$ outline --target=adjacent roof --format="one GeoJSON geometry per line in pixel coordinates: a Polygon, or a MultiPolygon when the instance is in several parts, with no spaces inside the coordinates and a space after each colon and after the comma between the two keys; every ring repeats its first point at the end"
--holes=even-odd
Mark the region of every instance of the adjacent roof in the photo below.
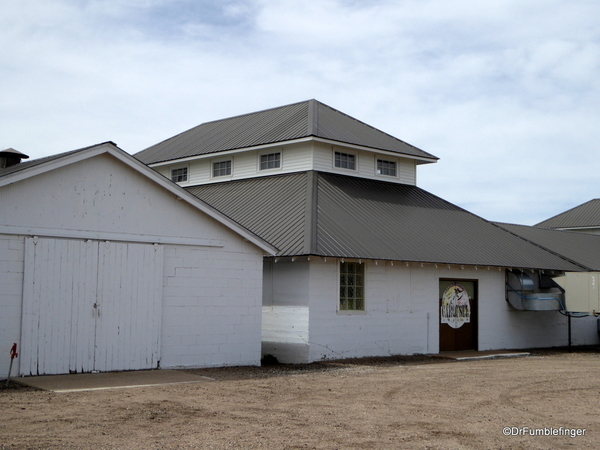
{"type": "Polygon", "coordinates": [[[526,239],[544,247],[584,266],[590,271],[600,271],[600,235],[568,231],[564,231],[527,226],[501,223],[500,226],[526,239]]]}
{"type": "Polygon", "coordinates": [[[207,122],[139,152],[135,156],[143,162],[149,164],[230,150],[246,148],[312,137],[379,150],[383,150],[420,158],[429,162],[435,162],[438,158],[328,106],[313,99],[297,103],[211,122],[207,122]]]}
{"type": "Polygon", "coordinates": [[[117,145],[112,142],[105,142],[105,143],[92,146],[71,151],[53,155],[32,160],[25,162],[21,162],[12,166],[0,169],[0,177],[6,176],[10,174],[20,172],[30,168],[49,163],[55,160],[58,160],[72,154],[83,151],[89,148],[98,147],[96,146],[107,144],[117,145]]]}
{"type": "Polygon", "coordinates": [[[173,193],[177,198],[187,202],[195,208],[201,211],[227,227],[245,239],[251,242],[268,253],[275,254],[276,249],[250,231],[241,226],[196,197],[189,194],[180,187],[144,164],[118,147],[112,142],[106,142],[97,145],[17,164],[0,170],[0,187],[21,181],[30,177],[34,176],[105,153],[111,155],[130,167],[173,193]]]}
{"type": "Polygon", "coordinates": [[[548,269],[552,270],[581,271],[582,267],[538,246],[415,186],[392,183],[334,174],[310,171],[299,173],[195,186],[186,189],[279,249],[279,256],[309,255],[432,263],[548,269]]]}
{"type": "Polygon", "coordinates": [[[594,199],[587,202],[537,224],[535,226],[546,228],[577,228],[600,227],[600,199],[594,199]]]}

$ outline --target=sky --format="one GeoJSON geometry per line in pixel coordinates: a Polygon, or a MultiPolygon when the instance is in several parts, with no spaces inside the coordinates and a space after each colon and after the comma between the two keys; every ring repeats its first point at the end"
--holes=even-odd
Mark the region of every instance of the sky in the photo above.
{"type": "Polygon", "coordinates": [[[600,195],[600,3],[596,0],[214,0],[0,0],[0,149],[13,148],[36,158],[110,141],[132,154],[201,123],[306,100],[313,98],[441,158],[437,163],[419,166],[417,184],[424,189],[489,220],[532,225],[600,195]]]}

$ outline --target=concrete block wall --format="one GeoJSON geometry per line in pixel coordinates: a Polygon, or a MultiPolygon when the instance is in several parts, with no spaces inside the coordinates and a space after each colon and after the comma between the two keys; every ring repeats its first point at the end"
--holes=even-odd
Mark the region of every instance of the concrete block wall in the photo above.
{"type": "MultiPolygon", "coordinates": [[[[10,351],[14,343],[18,343],[18,352],[20,347],[23,278],[24,266],[24,236],[0,235],[0,362],[0,380],[7,377],[10,364],[10,351]]],[[[19,373],[19,357],[13,360],[12,377],[19,373]]]]}
{"type": "Polygon", "coordinates": [[[204,367],[234,365],[260,365],[261,352],[262,255],[254,251],[240,252],[217,248],[166,245],[165,250],[165,263],[161,358],[161,367],[204,367]]]}
{"type": "MultiPolygon", "coordinates": [[[[400,354],[435,353],[439,351],[439,279],[478,280],[478,350],[563,346],[567,344],[567,319],[557,312],[526,312],[514,310],[505,300],[504,270],[454,266],[427,264],[411,264],[365,261],[365,275],[366,311],[353,313],[338,312],[338,260],[314,258],[309,262],[288,263],[286,277],[293,278],[292,270],[297,270],[302,273],[293,281],[302,283],[287,285],[295,293],[288,293],[289,298],[299,298],[304,294],[309,302],[308,335],[309,353],[299,351],[285,339],[280,339],[280,360],[287,362],[309,362],[317,360],[400,354]],[[302,264],[309,264],[309,279],[306,281],[306,271],[302,264]]],[[[573,345],[589,345],[598,343],[595,318],[573,319],[573,345]]],[[[289,309],[286,316],[266,315],[270,330],[306,316],[306,312],[289,309]]]]}
{"type": "Polygon", "coordinates": [[[365,261],[365,312],[338,312],[338,261],[334,259],[326,262],[317,260],[311,265],[310,342],[310,361],[328,359],[401,354],[428,353],[437,350],[437,335],[432,324],[437,322],[437,288],[431,284],[427,285],[419,279],[420,271],[399,263],[393,264],[381,262],[365,261]],[[420,301],[428,297],[422,291],[431,290],[433,301],[420,301]]]}

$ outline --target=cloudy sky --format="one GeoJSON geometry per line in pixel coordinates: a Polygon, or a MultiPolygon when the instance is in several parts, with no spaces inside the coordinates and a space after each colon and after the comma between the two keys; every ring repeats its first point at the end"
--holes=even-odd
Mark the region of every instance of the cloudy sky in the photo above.
{"type": "Polygon", "coordinates": [[[0,148],[12,147],[35,158],[111,140],[131,154],[201,123],[314,98],[439,157],[440,162],[419,167],[419,186],[489,220],[533,224],[600,195],[600,3],[596,0],[171,0],[0,0],[0,148]]]}

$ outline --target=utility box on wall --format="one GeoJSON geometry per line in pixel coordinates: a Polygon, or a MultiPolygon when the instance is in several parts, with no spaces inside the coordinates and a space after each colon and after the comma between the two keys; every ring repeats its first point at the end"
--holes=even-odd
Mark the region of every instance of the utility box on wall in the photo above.
{"type": "Polygon", "coordinates": [[[554,278],[554,281],[562,287],[565,291],[565,296],[566,310],[570,312],[578,312],[594,314],[595,315],[600,314],[600,291],[599,287],[600,277],[600,272],[585,272],[581,273],[575,272],[568,272],[563,276],[554,278]]]}

